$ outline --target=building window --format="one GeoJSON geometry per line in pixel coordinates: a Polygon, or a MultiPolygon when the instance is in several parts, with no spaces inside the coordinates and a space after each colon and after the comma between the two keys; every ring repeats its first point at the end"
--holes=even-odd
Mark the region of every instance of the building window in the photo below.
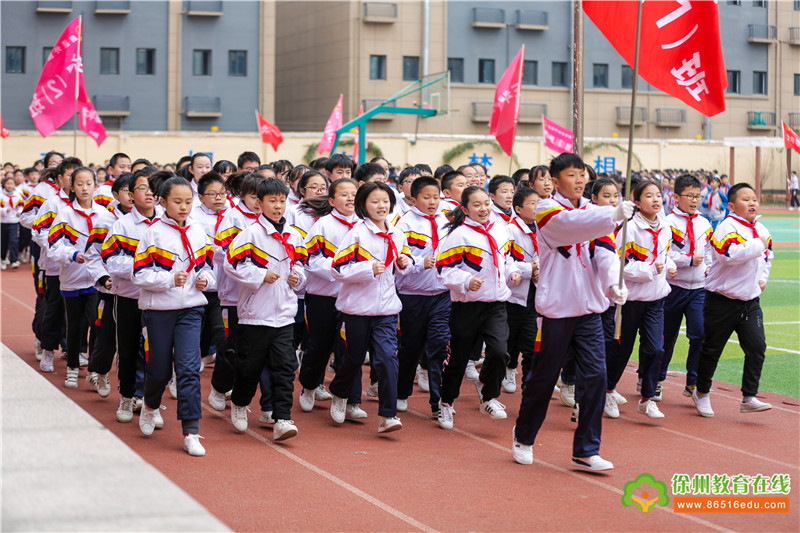
{"type": "Polygon", "coordinates": [[[370,55],[370,79],[375,80],[386,80],[386,55],[370,55]]]}
{"type": "Polygon", "coordinates": [[[552,85],[559,87],[566,87],[568,84],[568,64],[565,62],[552,62],[552,85]]]}
{"type": "Polygon", "coordinates": [[[100,74],[107,75],[119,75],[119,48],[100,48],[100,74]]]}
{"type": "Polygon", "coordinates": [[[17,46],[6,46],[6,64],[5,73],[25,73],[25,47],[17,46]]]}
{"type": "Polygon", "coordinates": [[[794,74],[794,96],[800,96],[800,74],[794,74]]]}
{"type": "Polygon", "coordinates": [[[448,69],[450,73],[450,81],[454,83],[464,83],[464,58],[448,58],[448,69]]]}
{"type": "Polygon", "coordinates": [[[155,75],[155,49],[149,48],[137,48],[136,53],[136,75],[155,75]]]}
{"type": "Polygon", "coordinates": [[[753,7],[767,8],[767,0],[753,0],[753,7]]]}
{"type": "Polygon", "coordinates": [[[403,56],[403,81],[415,81],[419,79],[419,56],[403,56]]]}
{"type": "Polygon", "coordinates": [[[767,95],[767,72],[755,71],[753,73],[753,94],[763,95],[767,95]]]}
{"type": "Polygon", "coordinates": [[[42,65],[44,65],[49,57],[50,54],[53,48],[54,47],[43,47],[42,60],[42,65]]]}
{"type": "Polygon", "coordinates": [[[523,69],[522,80],[523,85],[538,85],[538,62],[534,60],[526,60],[523,65],[523,69]]]}
{"type": "Polygon", "coordinates": [[[211,76],[211,50],[193,50],[193,76],[211,76]]]}
{"type": "Polygon", "coordinates": [[[593,88],[608,88],[608,76],[609,68],[608,64],[593,64],[593,88]]]}
{"type": "Polygon", "coordinates": [[[242,77],[247,76],[247,51],[243,50],[231,50],[229,53],[229,76],[233,76],[242,77]]]}
{"type": "Polygon", "coordinates": [[[479,83],[495,83],[495,59],[479,59],[479,83]]]}
{"type": "Polygon", "coordinates": [[[741,93],[741,80],[740,71],[727,70],[727,77],[728,83],[727,92],[733,94],[737,94],[741,93]]]}
{"type": "Polygon", "coordinates": [[[727,0],[727,4],[733,6],[740,6],[741,4],[741,0],[727,0]]]}
{"type": "Polygon", "coordinates": [[[631,89],[633,85],[633,70],[630,66],[626,65],[622,65],[621,72],[621,88],[626,89],[631,89]]]}

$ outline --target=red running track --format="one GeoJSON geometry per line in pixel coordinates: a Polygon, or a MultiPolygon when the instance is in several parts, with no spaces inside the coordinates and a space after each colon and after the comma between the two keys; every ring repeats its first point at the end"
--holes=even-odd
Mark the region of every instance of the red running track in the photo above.
{"type": "MultiPolygon", "coordinates": [[[[535,445],[535,465],[523,466],[513,462],[510,451],[511,431],[519,406],[520,393],[502,396],[510,418],[493,422],[478,412],[475,389],[466,381],[457,404],[456,430],[443,431],[430,419],[426,396],[416,391],[403,415],[404,429],[381,437],[377,433],[377,402],[364,399],[368,420],[336,427],[328,414],[329,402],[322,402],[310,413],[301,413],[295,397],[294,419],[300,432],[297,437],[276,445],[271,439],[271,429],[259,427],[255,400],[247,434],[238,434],[231,425],[229,408],[218,414],[207,405],[210,371],[201,374],[204,415],[200,429],[208,455],[194,459],[183,452],[180,426],[175,417],[176,402],[165,393],[164,428],[148,438],[141,435],[137,423],[121,424],[116,421],[116,379],[112,377],[112,394],[104,400],[87,387],[82,369],[78,390],[64,389],[65,361],[56,359],[56,372],[45,377],[234,530],[243,531],[787,531],[800,531],[798,499],[800,475],[800,400],[766,392],[760,397],[776,406],[769,412],[743,415],[738,412],[739,387],[715,381],[713,403],[717,416],[707,420],[697,415],[690,400],[681,395],[683,375],[669,375],[661,408],[667,418],[655,422],[635,412],[635,372],[629,366],[618,390],[630,399],[619,420],[604,419],[602,455],[616,464],[612,473],[594,475],[569,468],[573,428],[570,412],[554,395],[548,417],[535,445]],[[792,486],[789,513],[695,514],[674,513],[672,503],[643,514],[634,507],[623,507],[620,501],[624,484],[645,471],[669,485],[674,474],[790,474],[792,486]]],[[[2,342],[36,369],[31,329],[33,290],[29,269],[2,272],[2,342]]]]}

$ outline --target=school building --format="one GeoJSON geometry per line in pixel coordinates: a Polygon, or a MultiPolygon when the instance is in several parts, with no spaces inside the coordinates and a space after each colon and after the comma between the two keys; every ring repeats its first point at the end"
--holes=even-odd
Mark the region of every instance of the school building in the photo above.
{"type": "MultiPolygon", "coordinates": [[[[403,115],[382,115],[370,122],[369,132],[391,134],[486,135],[496,82],[523,43],[526,47],[519,136],[542,136],[542,115],[571,127],[572,23],[573,9],[571,1],[552,2],[401,0],[393,2],[332,1],[28,1],[0,2],[2,45],[2,116],[7,129],[34,130],[28,107],[44,61],[58,36],[75,16],[84,15],[83,59],[87,90],[109,131],[192,131],[255,132],[254,108],[286,132],[321,131],[340,93],[344,95],[344,120],[354,117],[360,107],[371,108],[425,74],[450,70],[450,114],[424,119],[403,115]]],[[[725,137],[779,136],[781,120],[800,129],[800,0],[720,0],[719,7],[722,41],[728,75],[727,110],[709,120],[683,103],[639,81],[636,136],[645,139],[721,139],[725,137]]],[[[628,136],[631,70],[586,17],[584,56],[585,104],[585,137],[624,138],[628,136]]],[[[406,107],[424,105],[423,95],[415,92],[397,103],[406,107]]]]}

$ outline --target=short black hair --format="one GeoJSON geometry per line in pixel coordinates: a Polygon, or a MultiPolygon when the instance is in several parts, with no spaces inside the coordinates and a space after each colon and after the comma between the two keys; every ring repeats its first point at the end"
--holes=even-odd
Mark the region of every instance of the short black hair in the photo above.
{"type": "Polygon", "coordinates": [[[587,184],[586,188],[589,195],[588,197],[591,198],[591,196],[597,195],[603,188],[609,185],[614,186],[619,193],[619,188],[616,182],[610,178],[606,177],[602,177],[587,184]]]}
{"type": "Polygon", "coordinates": [[[386,174],[384,169],[379,165],[375,163],[364,163],[358,167],[353,175],[353,179],[360,183],[366,182],[373,176],[377,174],[385,176],[386,174]]]}
{"type": "Polygon", "coordinates": [[[238,170],[236,166],[231,161],[225,160],[220,160],[215,163],[212,170],[218,173],[221,174],[228,172],[232,173],[238,170]]]}
{"type": "Polygon", "coordinates": [[[741,182],[743,183],[738,183],[732,186],[729,190],[727,194],[729,203],[735,203],[736,197],[741,189],[747,188],[755,192],[755,190],[752,186],[747,183],[741,182]]]}
{"type": "Polygon", "coordinates": [[[114,182],[111,187],[112,192],[118,193],[124,187],[131,189],[131,186],[133,178],[133,174],[128,172],[122,172],[114,182]]]}
{"type": "Polygon", "coordinates": [[[67,157],[62,160],[57,168],[58,175],[63,176],[67,170],[72,169],[83,167],[81,160],[75,157],[67,157]]]}
{"type": "Polygon", "coordinates": [[[435,178],[428,176],[423,175],[412,182],[410,192],[412,198],[416,198],[421,191],[426,187],[434,186],[438,191],[440,191],[440,187],[438,182],[435,178]]]}
{"type": "Polygon", "coordinates": [[[191,191],[191,185],[189,181],[182,177],[175,175],[173,175],[162,182],[159,189],[159,197],[166,199],[174,188],[180,186],[187,186],[191,191]]]}
{"type": "Polygon", "coordinates": [[[446,173],[442,176],[441,183],[441,190],[447,189],[449,190],[453,180],[459,177],[465,177],[461,172],[457,171],[451,171],[446,173]]]}
{"type": "MultiPolygon", "coordinates": [[[[167,180],[176,176],[176,174],[172,172],[168,171],[157,171],[148,176],[149,186],[156,196],[160,196],[162,186],[167,180]]],[[[139,171],[138,170],[136,178],[138,181],[138,173],[145,169],[143,169],[139,171]]]]}
{"type": "Polygon", "coordinates": [[[504,183],[509,183],[513,186],[515,186],[514,180],[510,177],[506,175],[497,175],[490,180],[488,186],[488,192],[491,194],[495,194],[500,185],[504,183]]]}
{"type": "Polygon", "coordinates": [[[564,152],[553,158],[550,162],[549,171],[551,178],[555,179],[559,178],[562,171],[569,168],[575,168],[580,170],[584,170],[586,166],[581,157],[576,154],[569,152],[564,152]]]}
{"type": "Polygon", "coordinates": [[[522,182],[522,177],[529,174],[529,169],[525,168],[520,168],[512,174],[511,178],[512,178],[516,186],[520,185],[519,184],[521,180],[522,182]]]}
{"type": "Polygon", "coordinates": [[[150,177],[158,171],[156,167],[152,166],[147,166],[138,170],[132,174],[131,183],[129,187],[132,190],[136,185],[136,183],[140,177],[147,177],[148,185],[154,193],[155,192],[150,181],[150,177]]]}
{"type": "Polygon", "coordinates": [[[424,173],[431,174],[433,173],[431,167],[427,164],[423,163],[419,163],[414,165],[420,172],[422,174],[424,173]]]}
{"type": "Polygon", "coordinates": [[[152,163],[148,160],[144,158],[139,158],[132,163],[132,167],[140,164],[144,164],[146,166],[152,166],[152,163]]]}
{"type": "Polygon", "coordinates": [[[530,187],[523,186],[518,189],[513,196],[512,205],[513,208],[522,207],[522,206],[527,198],[532,195],[540,196],[538,192],[534,189],[530,187]]]}
{"type": "Polygon", "coordinates": [[[694,175],[688,174],[684,174],[675,179],[674,192],[675,194],[680,195],[685,189],[690,188],[702,188],[702,184],[694,175]]]}
{"type": "Polygon", "coordinates": [[[212,170],[203,175],[198,182],[197,188],[198,194],[204,194],[208,186],[215,182],[220,183],[224,186],[225,182],[224,178],[217,172],[212,170]]]}
{"type": "Polygon", "coordinates": [[[639,182],[633,190],[633,195],[634,201],[639,201],[644,190],[651,185],[654,186],[661,192],[661,188],[660,184],[654,181],[650,180],[643,180],[645,179],[639,181],[639,182]]]}
{"type": "Polygon", "coordinates": [[[257,185],[256,194],[259,199],[263,199],[265,196],[274,195],[279,195],[288,196],[289,192],[288,186],[282,180],[273,178],[271,179],[262,179],[257,185]]]}
{"type": "Polygon", "coordinates": [[[126,158],[130,160],[130,158],[127,154],[123,153],[116,153],[110,158],[108,167],[115,167],[119,159],[124,158],[126,158]]]}
{"type": "Polygon", "coordinates": [[[310,167],[316,170],[327,170],[327,166],[329,159],[328,157],[321,157],[311,161],[309,164],[310,167]]]}
{"type": "Polygon", "coordinates": [[[191,156],[185,155],[180,158],[177,162],[175,166],[176,170],[179,170],[182,164],[191,162],[192,158],[191,156]]]}
{"type": "Polygon", "coordinates": [[[403,169],[398,176],[398,180],[400,184],[409,176],[422,176],[422,173],[418,167],[414,166],[410,166],[403,169]]]}
{"type": "Polygon", "coordinates": [[[50,160],[51,159],[55,156],[61,157],[63,160],[64,156],[62,153],[61,153],[54,150],[49,152],[44,156],[43,161],[43,165],[47,168],[49,168],[49,164],[50,160]]]}
{"type": "Polygon", "coordinates": [[[348,168],[353,172],[355,165],[351,158],[343,154],[332,154],[326,164],[325,169],[330,173],[337,168],[348,168]]]}
{"type": "Polygon", "coordinates": [[[256,172],[251,172],[242,180],[240,190],[240,197],[243,197],[249,194],[257,194],[258,189],[258,185],[260,181],[266,179],[263,176],[256,172]]]}
{"type": "Polygon", "coordinates": [[[365,182],[361,187],[358,188],[354,202],[355,206],[355,212],[357,216],[363,219],[369,218],[366,209],[366,201],[369,195],[376,190],[381,190],[387,193],[390,201],[390,212],[394,210],[396,201],[394,193],[390,187],[381,181],[375,182],[365,182]]]}
{"type": "Polygon", "coordinates": [[[445,174],[454,170],[452,166],[445,164],[445,165],[438,166],[434,172],[433,177],[438,180],[441,180],[445,174]]]}
{"type": "Polygon", "coordinates": [[[242,169],[244,164],[248,162],[256,162],[258,166],[262,163],[258,155],[251,151],[245,151],[238,156],[237,163],[238,168],[242,169]]]}

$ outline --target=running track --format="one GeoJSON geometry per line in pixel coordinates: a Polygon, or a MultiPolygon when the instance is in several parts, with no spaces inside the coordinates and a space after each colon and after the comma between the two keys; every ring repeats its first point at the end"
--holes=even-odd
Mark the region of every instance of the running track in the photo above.
{"type": "MultiPolygon", "coordinates": [[[[56,372],[45,377],[235,531],[736,531],[800,531],[800,436],[800,400],[770,393],[758,396],[776,407],[768,412],[742,416],[738,411],[739,387],[716,382],[712,398],[717,417],[705,420],[697,415],[690,401],[681,395],[683,375],[669,375],[661,408],[668,417],[655,423],[635,412],[635,372],[630,365],[618,390],[630,399],[619,420],[604,419],[602,455],[615,463],[616,468],[608,475],[594,475],[569,469],[573,424],[569,421],[571,411],[553,397],[548,418],[536,443],[534,466],[514,464],[510,452],[511,429],[519,406],[520,393],[499,398],[508,407],[509,420],[491,421],[479,413],[473,384],[465,382],[457,404],[456,430],[443,432],[429,416],[427,398],[417,390],[410,400],[402,431],[378,437],[377,403],[365,398],[368,420],[335,427],[328,414],[329,402],[321,402],[312,413],[301,413],[295,397],[294,418],[299,430],[297,438],[274,445],[270,430],[258,426],[257,402],[253,402],[248,434],[238,434],[229,422],[229,410],[217,414],[207,405],[210,369],[202,375],[204,417],[200,425],[207,456],[193,459],[182,451],[179,423],[175,420],[176,402],[165,393],[164,428],[148,438],[141,435],[137,423],[119,424],[115,418],[117,395],[112,377],[112,394],[104,400],[87,387],[83,368],[78,390],[64,389],[65,361],[56,359],[56,372]],[[648,514],[620,504],[623,485],[644,471],[669,484],[674,473],[791,474],[790,513],[775,514],[677,514],[671,507],[656,507],[648,514]]],[[[2,342],[35,368],[30,329],[33,289],[29,269],[2,272],[2,342]]]]}

